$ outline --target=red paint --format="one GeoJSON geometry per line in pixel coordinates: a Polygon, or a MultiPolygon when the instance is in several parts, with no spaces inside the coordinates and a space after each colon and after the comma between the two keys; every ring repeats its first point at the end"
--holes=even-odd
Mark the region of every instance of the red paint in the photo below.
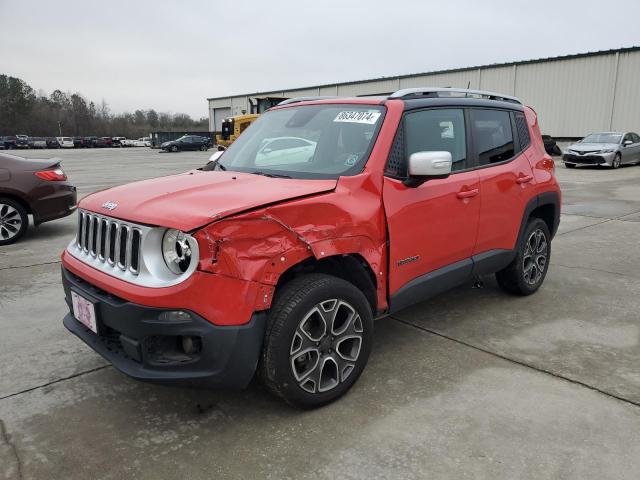
{"type": "MultiPolygon", "coordinates": [[[[279,280],[284,272],[303,261],[350,254],[359,256],[366,262],[376,279],[378,309],[384,312],[390,295],[416,277],[487,250],[513,248],[527,202],[542,191],[559,191],[554,175],[553,163],[545,153],[535,113],[530,109],[525,109],[532,139],[532,145],[516,159],[506,164],[454,174],[444,179],[432,179],[415,188],[404,185],[401,181],[384,176],[384,169],[404,108],[402,100],[387,100],[385,118],[367,164],[360,174],[335,180],[306,180],[280,179],[233,172],[192,172],[135,183],[96,193],[84,199],[79,207],[135,222],[192,231],[200,246],[200,259],[197,271],[184,282],[172,287],[157,289],[135,286],[95,270],[66,253],[61,257],[64,267],[100,288],[126,300],[147,306],[190,309],[217,325],[234,325],[246,323],[253,312],[269,308],[279,280]],[[118,202],[118,208],[111,212],[101,209],[104,202],[118,202]],[[417,255],[420,261],[401,262],[417,255]]],[[[338,99],[341,103],[380,104],[381,98],[338,99]]],[[[335,99],[320,103],[336,103],[335,99]]]]}

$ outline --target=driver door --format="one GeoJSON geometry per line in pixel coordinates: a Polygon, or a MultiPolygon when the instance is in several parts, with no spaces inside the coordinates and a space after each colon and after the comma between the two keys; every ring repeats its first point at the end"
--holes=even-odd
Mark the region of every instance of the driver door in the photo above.
{"type": "Polygon", "coordinates": [[[480,211],[480,189],[479,176],[470,159],[464,110],[456,108],[416,110],[406,114],[398,131],[385,174],[383,192],[383,201],[387,219],[389,242],[389,294],[392,311],[410,304],[414,299],[464,281],[471,276],[472,263],[470,258],[475,247],[480,211]],[[431,179],[417,186],[409,186],[404,181],[409,155],[420,151],[450,151],[453,160],[451,176],[443,179],[431,179]]]}

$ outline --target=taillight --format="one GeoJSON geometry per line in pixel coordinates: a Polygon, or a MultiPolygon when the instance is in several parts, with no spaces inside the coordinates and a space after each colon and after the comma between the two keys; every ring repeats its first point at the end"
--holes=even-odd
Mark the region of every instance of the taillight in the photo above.
{"type": "Polygon", "coordinates": [[[57,168],[52,170],[46,170],[35,172],[35,175],[44,180],[51,181],[63,181],[67,180],[67,176],[61,168],[57,168]]]}

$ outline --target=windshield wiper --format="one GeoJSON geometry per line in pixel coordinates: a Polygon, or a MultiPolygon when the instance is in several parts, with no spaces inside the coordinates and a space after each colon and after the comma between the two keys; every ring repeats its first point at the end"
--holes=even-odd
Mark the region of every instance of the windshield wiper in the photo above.
{"type": "Polygon", "coordinates": [[[292,177],[288,175],[278,174],[268,173],[260,171],[253,171],[252,174],[260,175],[272,178],[292,178],[292,177]]]}

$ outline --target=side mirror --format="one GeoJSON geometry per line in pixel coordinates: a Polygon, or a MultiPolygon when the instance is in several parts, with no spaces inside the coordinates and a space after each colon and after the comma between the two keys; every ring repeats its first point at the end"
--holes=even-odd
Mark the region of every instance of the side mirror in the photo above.
{"type": "Polygon", "coordinates": [[[216,151],[216,152],[212,154],[209,160],[209,163],[213,162],[217,162],[219,158],[223,155],[224,151],[216,151]]]}
{"type": "Polygon", "coordinates": [[[630,145],[634,143],[630,140],[625,140],[623,143],[623,144],[625,147],[630,145]]]}
{"type": "Polygon", "coordinates": [[[404,183],[409,186],[417,186],[427,180],[433,178],[445,178],[450,175],[452,166],[452,157],[450,152],[446,151],[423,151],[410,154],[408,165],[408,170],[409,178],[404,183]]]}

